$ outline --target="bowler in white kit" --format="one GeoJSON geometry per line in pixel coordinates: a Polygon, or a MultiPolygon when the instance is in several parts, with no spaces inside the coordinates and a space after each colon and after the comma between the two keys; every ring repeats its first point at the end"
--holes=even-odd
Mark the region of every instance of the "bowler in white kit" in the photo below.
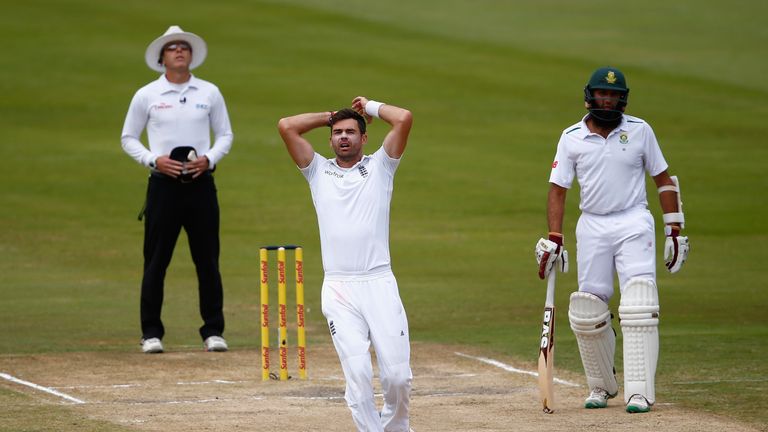
{"type": "Polygon", "coordinates": [[[580,216],[576,228],[578,291],[570,296],[569,321],[577,340],[590,392],[584,408],[605,408],[608,400],[619,393],[614,367],[615,334],[611,326],[611,314],[608,304],[614,292],[614,274],[618,274],[620,293],[619,317],[624,343],[624,401],[628,413],[648,412],[655,401],[655,374],[659,350],[659,305],[656,275],[654,220],[648,208],[644,173],[649,172],[658,189],[666,237],[664,249],[665,266],[672,273],[678,272],[689,254],[688,238],[679,234],[685,223],[682,207],[680,184],[676,176],[671,176],[652,128],[642,119],[624,114],[629,92],[624,74],[616,68],[602,67],[593,73],[584,89],[586,107],[589,112],[582,120],[563,130],[551,169],[547,211],[549,234],[547,239],[541,238],[535,247],[539,268],[539,277],[543,279],[556,268],[566,272],[568,265],[562,231],[566,194],[575,177],[580,185],[580,216]]]}
{"type": "Polygon", "coordinates": [[[389,219],[394,176],[405,148],[412,123],[412,115],[408,110],[356,96],[350,108],[334,112],[305,113],[281,119],[277,127],[290,155],[308,181],[318,220],[325,277],[321,295],[322,307],[346,380],[345,398],[358,431],[409,432],[409,402],[412,379],[408,323],[390,263],[389,242],[389,219]],[[378,117],[391,126],[380,148],[371,155],[364,155],[363,148],[367,141],[366,122],[378,117]],[[331,127],[330,145],[336,156],[330,159],[321,156],[302,135],[319,127],[331,127]],[[382,410],[378,411],[374,400],[372,363],[369,351],[371,342],[376,353],[384,399],[382,410]]]}

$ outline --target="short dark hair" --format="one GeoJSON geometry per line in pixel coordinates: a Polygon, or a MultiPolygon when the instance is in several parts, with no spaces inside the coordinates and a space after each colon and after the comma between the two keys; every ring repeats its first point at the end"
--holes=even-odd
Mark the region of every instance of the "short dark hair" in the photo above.
{"type": "Polygon", "coordinates": [[[366,133],[366,122],[364,118],[357,112],[350,108],[345,108],[335,112],[331,117],[328,125],[332,128],[335,123],[341,120],[349,119],[351,118],[356,120],[359,126],[360,131],[361,135],[366,133]]]}

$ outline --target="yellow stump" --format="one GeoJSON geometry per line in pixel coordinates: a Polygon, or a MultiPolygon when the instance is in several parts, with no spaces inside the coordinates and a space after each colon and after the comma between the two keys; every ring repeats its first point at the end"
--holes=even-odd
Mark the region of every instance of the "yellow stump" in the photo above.
{"type": "Polygon", "coordinates": [[[277,252],[278,258],[278,296],[279,330],[280,373],[279,376],[281,381],[288,379],[287,354],[287,317],[286,294],[286,271],[285,266],[286,256],[284,247],[280,247],[277,252]]]}
{"type": "Polygon", "coordinates": [[[262,373],[262,380],[269,380],[270,369],[269,323],[269,299],[268,276],[268,250],[265,248],[260,248],[260,303],[261,339],[262,373]]]}
{"type": "Polygon", "coordinates": [[[296,287],[296,299],[297,321],[297,338],[298,366],[300,379],[307,379],[306,362],[305,318],[304,303],[304,292],[303,259],[303,250],[300,246],[295,249],[296,287]]]}

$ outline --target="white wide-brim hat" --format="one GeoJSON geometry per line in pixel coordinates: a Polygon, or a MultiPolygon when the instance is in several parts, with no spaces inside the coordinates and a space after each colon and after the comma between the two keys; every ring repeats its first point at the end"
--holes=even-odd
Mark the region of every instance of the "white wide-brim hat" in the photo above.
{"type": "Polygon", "coordinates": [[[159,72],[165,72],[165,67],[158,61],[161,57],[163,47],[168,43],[174,41],[184,41],[190,44],[192,48],[192,59],[189,68],[191,70],[201,65],[204,61],[207,55],[207,46],[204,40],[196,34],[185,32],[178,26],[169,26],[167,31],[162,35],[149,44],[145,53],[145,61],[149,68],[159,72]]]}

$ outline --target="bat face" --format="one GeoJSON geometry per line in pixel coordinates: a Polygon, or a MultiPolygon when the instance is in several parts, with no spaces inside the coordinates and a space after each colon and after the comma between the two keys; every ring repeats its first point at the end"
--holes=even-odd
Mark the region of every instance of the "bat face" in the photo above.
{"type": "Polygon", "coordinates": [[[554,333],[553,328],[554,322],[552,318],[554,314],[554,307],[546,307],[544,313],[543,320],[543,324],[541,336],[541,341],[540,348],[542,353],[547,354],[548,348],[552,345],[553,341],[554,333]]]}
{"type": "Polygon", "coordinates": [[[547,306],[544,311],[538,363],[539,384],[540,396],[542,403],[544,413],[553,413],[553,373],[554,351],[554,322],[555,310],[554,306],[547,306]]]}

